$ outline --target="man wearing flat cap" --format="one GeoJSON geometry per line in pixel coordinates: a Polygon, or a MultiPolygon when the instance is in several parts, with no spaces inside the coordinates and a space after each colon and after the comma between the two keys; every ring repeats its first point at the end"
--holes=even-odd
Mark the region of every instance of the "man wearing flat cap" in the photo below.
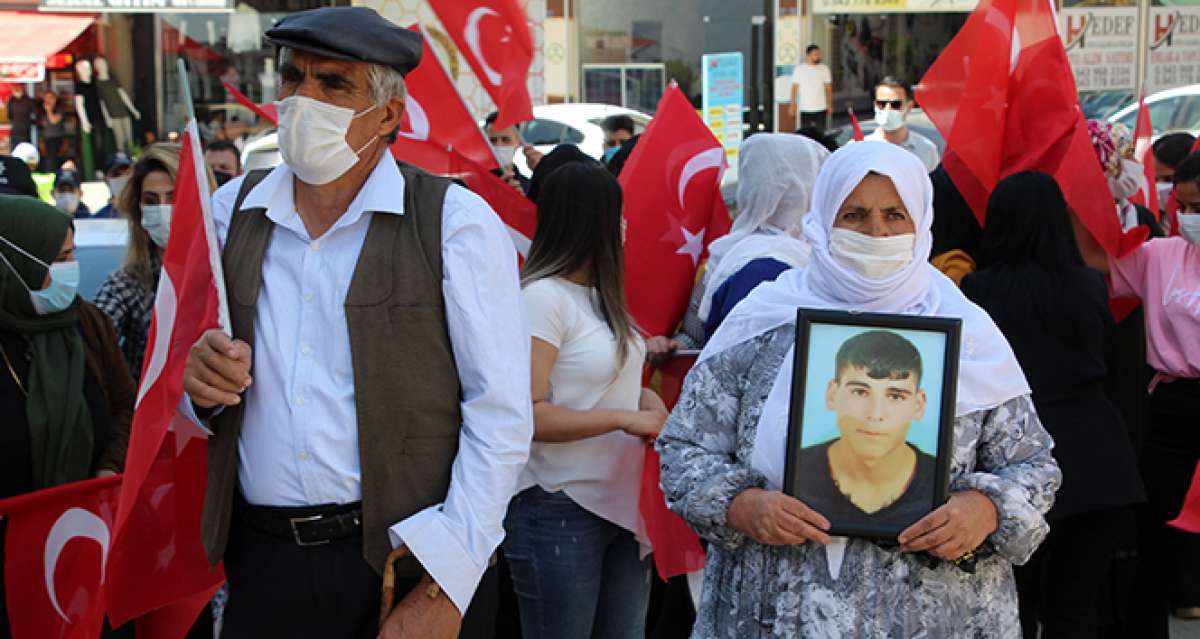
{"type": "Polygon", "coordinates": [[[482,200],[457,185],[395,161],[388,148],[400,124],[405,102],[404,75],[420,62],[421,36],[393,25],[368,7],[331,7],[290,14],[265,34],[278,47],[280,75],[278,140],[283,165],[232,180],[214,194],[213,214],[222,249],[232,335],[209,330],[190,352],[184,381],[192,409],[212,431],[202,535],[211,562],[224,561],[230,589],[223,638],[489,637],[495,617],[497,587],[493,555],[503,536],[503,517],[528,453],[532,430],[529,378],[529,342],[512,245],[500,220],[482,200]],[[379,627],[381,575],[397,547],[412,554],[395,562],[397,604],[379,627]]]}

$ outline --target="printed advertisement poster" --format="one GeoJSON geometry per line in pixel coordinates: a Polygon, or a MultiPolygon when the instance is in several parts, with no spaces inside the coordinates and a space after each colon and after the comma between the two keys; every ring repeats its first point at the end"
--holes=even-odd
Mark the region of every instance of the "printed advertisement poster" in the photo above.
{"type": "Polygon", "coordinates": [[[1150,56],[1146,86],[1147,93],[1191,84],[1200,83],[1200,7],[1155,7],[1151,7],[1150,56]]]}
{"type": "Polygon", "coordinates": [[[1099,7],[1095,8],[1067,8],[1060,11],[1061,33],[1069,60],[1075,75],[1078,91],[1131,90],[1135,88],[1137,67],[1137,9],[1133,7],[1099,7]]]}
{"type": "Polygon", "coordinates": [[[729,166],[726,172],[726,180],[735,180],[739,146],[742,140],[744,91],[743,56],[740,52],[730,53],[710,54],[702,56],[702,117],[724,148],[729,166]]]}

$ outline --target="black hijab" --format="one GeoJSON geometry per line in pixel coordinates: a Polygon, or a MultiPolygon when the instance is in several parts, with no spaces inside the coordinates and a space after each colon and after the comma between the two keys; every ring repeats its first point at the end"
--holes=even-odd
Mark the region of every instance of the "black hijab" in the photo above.
{"type": "Polygon", "coordinates": [[[933,241],[931,255],[936,256],[955,249],[962,250],[974,259],[978,259],[981,237],[981,227],[970,207],[950,178],[943,166],[939,165],[930,175],[934,191],[933,207],[934,215],[931,232],[933,241]]]}

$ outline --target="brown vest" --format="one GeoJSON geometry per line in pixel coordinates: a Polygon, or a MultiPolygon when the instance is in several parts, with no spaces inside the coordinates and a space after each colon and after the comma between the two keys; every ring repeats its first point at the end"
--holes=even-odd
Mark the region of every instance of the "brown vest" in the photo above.
{"type": "MultiPolygon", "coordinates": [[[[405,186],[404,215],[373,214],[344,305],[353,365],[364,519],[364,557],[380,573],[390,549],[388,527],[445,499],[458,446],[461,390],[448,332],[442,289],[442,204],[450,181],[401,163],[405,186]]],[[[239,210],[246,194],[264,175],[248,174],[235,206],[222,256],[233,336],[255,346],[256,305],[262,285],[262,263],[274,226],[262,208],[239,210]]],[[[201,534],[210,563],[219,562],[226,549],[238,472],[238,444],[245,403],[227,408],[211,420],[213,433],[208,449],[208,480],[201,534]]],[[[415,559],[399,566],[400,571],[413,576],[421,571],[415,559]]],[[[286,401],[282,398],[256,398],[260,401],[286,401]]]]}

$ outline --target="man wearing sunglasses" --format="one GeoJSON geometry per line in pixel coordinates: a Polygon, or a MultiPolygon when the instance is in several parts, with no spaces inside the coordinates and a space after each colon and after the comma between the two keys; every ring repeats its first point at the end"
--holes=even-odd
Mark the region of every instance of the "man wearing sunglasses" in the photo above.
{"type": "Polygon", "coordinates": [[[937,147],[932,141],[907,127],[906,119],[913,106],[912,95],[907,84],[894,77],[888,76],[878,82],[874,89],[875,122],[879,127],[865,138],[869,140],[885,141],[902,147],[919,157],[928,171],[932,172],[940,162],[940,154],[937,147]]]}

